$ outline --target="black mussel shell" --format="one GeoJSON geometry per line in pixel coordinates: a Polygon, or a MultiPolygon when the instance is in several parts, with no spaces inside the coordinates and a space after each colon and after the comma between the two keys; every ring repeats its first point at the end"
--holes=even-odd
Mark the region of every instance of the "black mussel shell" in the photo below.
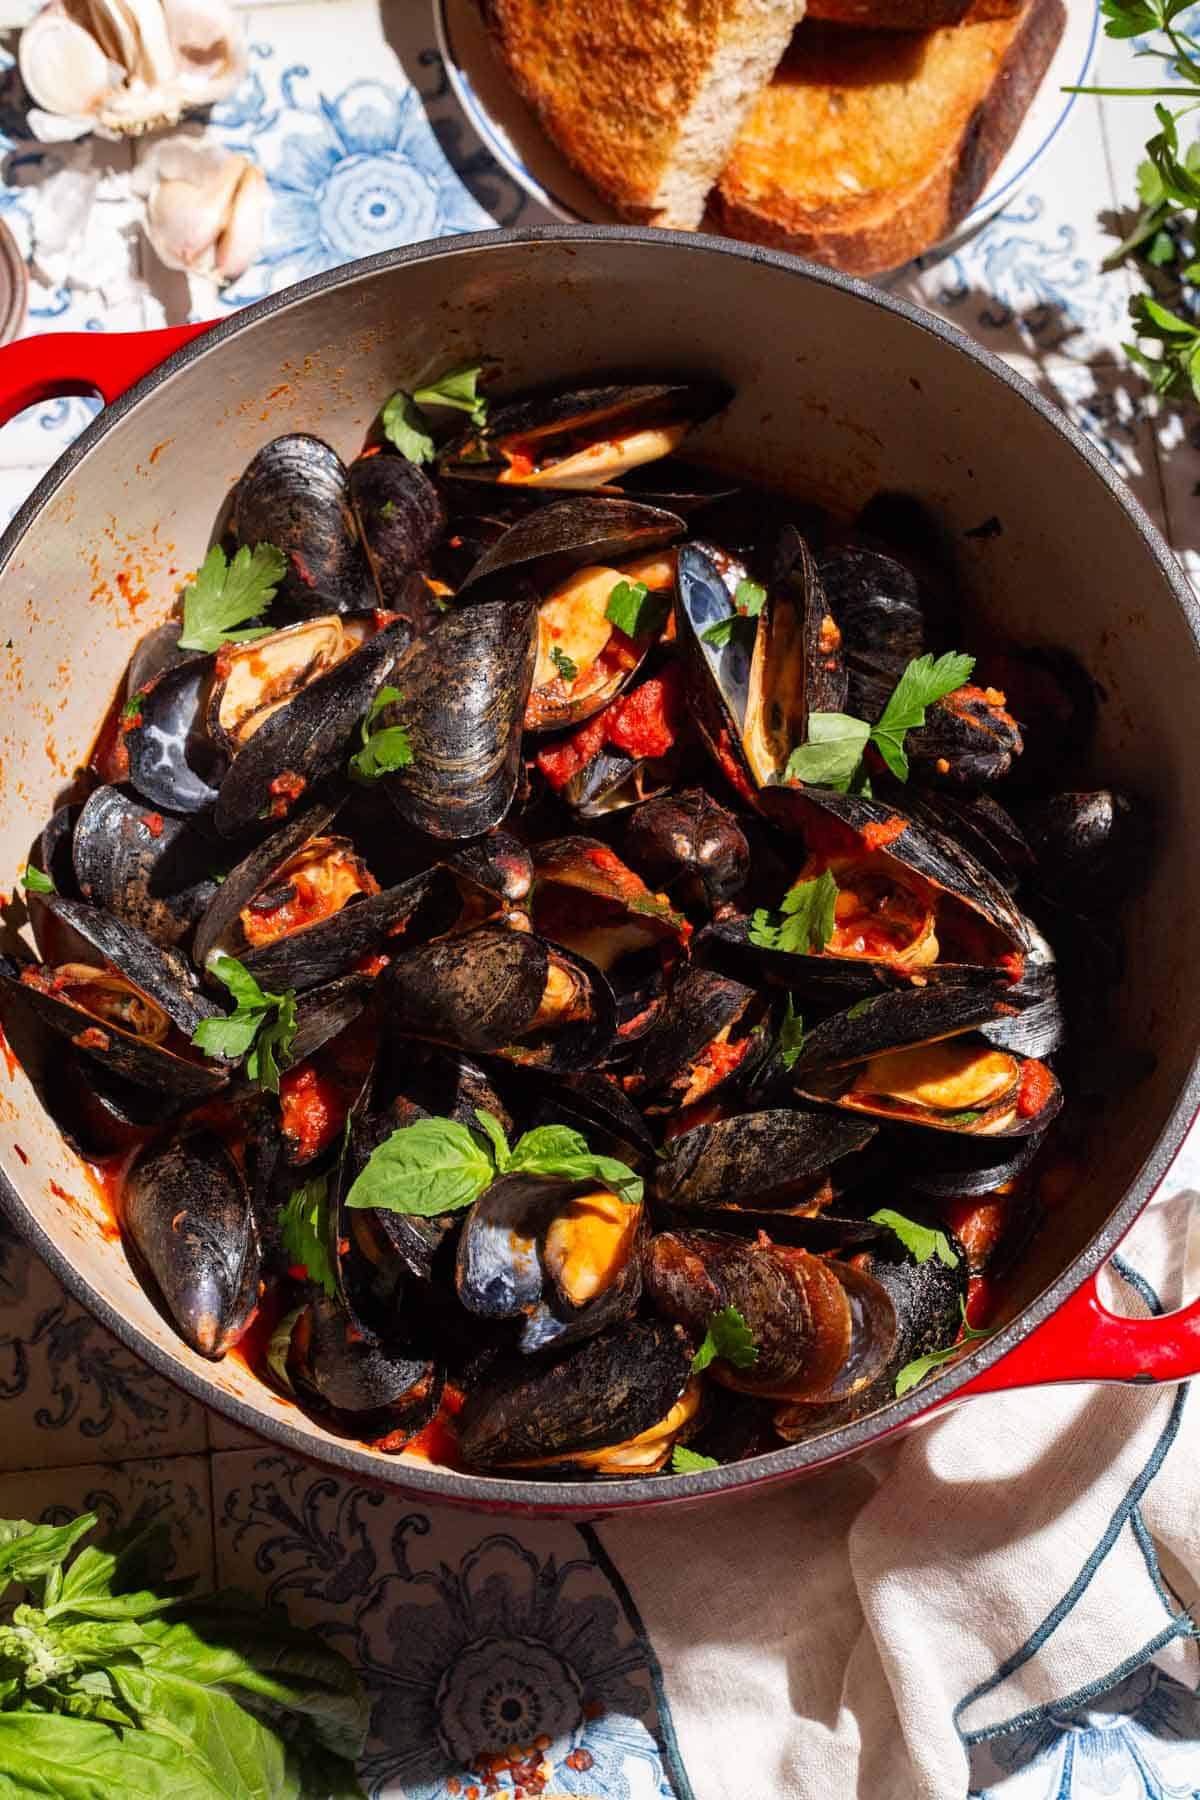
{"type": "Polygon", "coordinates": [[[1024,1136],[994,1139],[938,1133],[923,1141],[920,1159],[905,1153],[905,1177],[912,1190],[933,1199],[977,1196],[991,1192],[1014,1179],[1033,1163],[1045,1135],[1041,1131],[1024,1136]]]}
{"type": "Polygon", "coordinates": [[[654,1157],[654,1143],[641,1114],[614,1079],[595,1073],[567,1074],[545,1093],[533,1118],[534,1125],[563,1124],[581,1132],[593,1153],[612,1156],[636,1170],[646,1169],[654,1157]]]}
{"type": "Polygon", "coordinates": [[[692,1066],[727,1026],[731,1037],[747,1038],[748,1044],[737,1064],[707,1087],[702,1097],[705,1102],[727,1084],[747,1080],[767,1049],[766,1034],[754,1020],[757,998],[754,989],[705,969],[690,966],[678,976],[651,1032],[637,1043],[632,1073],[639,1099],[654,1111],[681,1105],[690,1085],[692,1066]]]}
{"type": "Polygon", "coordinates": [[[615,1006],[610,988],[598,971],[536,936],[499,926],[485,926],[458,937],[432,943],[398,956],[382,977],[381,1003],[394,1030],[473,1054],[496,1054],[525,1066],[572,1070],[591,1067],[607,1053],[615,1032],[615,1006]],[[578,1015],[555,1029],[552,1015],[536,1025],[548,987],[553,988],[557,970],[564,997],[577,1005],[578,1015]]]}
{"type": "Polygon", "coordinates": [[[56,892],[70,898],[82,898],[76,878],[73,846],[75,829],[83,807],[78,804],[70,804],[58,808],[42,830],[29,860],[51,878],[56,892]]]}
{"type": "Polygon", "coordinates": [[[459,877],[496,898],[505,908],[521,906],[531,895],[534,877],[533,858],[528,848],[518,839],[503,830],[495,829],[476,841],[442,848],[441,855],[446,867],[459,877]]]}
{"type": "Polygon", "coordinates": [[[1149,812],[1141,801],[1112,789],[1054,794],[1024,815],[1037,866],[1037,886],[1058,904],[1087,913],[1110,909],[1141,884],[1148,866],[1151,831],[1149,812]]]}
{"type": "Polygon", "coordinates": [[[84,899],[121,917],[161,945],[174,945],[184,937],[218,888],[213,876],[221,860],[218,850],[180,818],[148,810],[145,802],[117,787],[103,786],[94,790],[80,811],[73,835],[73,865],[78,888],[84,899]]]}
{"type": "Polygon", "coordinates": [[[515,1174],[499,1177],[474,1204],[467,1217],[458,1243],[456,1285],[459,1300],[470,1312],[489,1319],[523,1319],[518,1349],[528,1355],[593,1334],[634,1312],[641,1290],[641,1206],[633,1207],[597,1184],[537,1175],[515,1174]],[[601,1247],[612,1260],[606,1280],[597,1269],[594,1291],[573,1297],[564,1282],[564,1258],[569,1258],[572,1223],[585,1234],[593,1259],[601,1247]],[[558,1232],[560,1256],[555,1261],[554,1234],[558,1232]]]}
{"type": "Polygon", "coordinates": [[[634,1321],[617,1326],[583,1342],[550,1363],[505,1359],[494,1364],[470,1393],[457,1419],[458,1446],[465,1461],[480,1468],[553,1463],[623,1445],[662,1422],[679,1402],[691,1378],[692,1346],[667,1323],[634,1321]]]}
{"type": "Polygon", "coordinates": [[[139,714],[122,724],[122,741],[128,756],[128,779],[133,788],[152,805],[179,814],[204,813],[215,805],[228,761],[206,733],[205,706],[213,668],[213,657],[201,654],[168,668],[141,693],[139,714]]]}
{"type": "Polygon", "coordinates": [[[1005,707],[1004,695],[967,684],[935,702],[927,711],[925,724],[907,733],[905,744],[913,779],[971,785],[994,780],[1008,773],[1024,748],[1020,727],[1005,707]]]}
{"type": "Polygon", "coordinates": [[[827,602],[840,630],[848,680],[847,707],[855,716],[876,723],[907,664],[926,650],[925,601],[918,578],[907,567],[881,552],[857,546],[840,546],[819,557],[818,567],[827,602]]]}
{"type": "Polygon", "coordinates": [[[179,1029],[190,1037],[202,1020],[220,1012],[198,989],[197,979],[182,954],[173,948],[158,945],[134,925],[98,907],[56,896],[45,896],[45,905],[60,931],[54,946],[56,961],[83,961],[99,966],[108,963],[160,1006],[179,1029]]]}
{"type": "Polygon", "coordinates": [[[254,827],[265,817],[286,817],[296,800],[339,771],[355,731],[377,691],[390,676],[392,662],[409,637],[408,623],[399,619],[373,635],[353,653],[299,691],[287,704],[266,718],[233,759],[220,786],[215,815],[217,830],[231,836],[254,827]]]}
{"type": "Polygon", "coordinates": [[[1094,735],[1098,704],[1098,686],[1072,652],[1054,645],[1029,648],[1014,648],[1000,654],[988,653],[989,678],[1005,693],[1009,712],[1018,720],[1028,744],[1010,779],[1041,794],[1062,782],[1066,769],[1086,753],[1094,735]]]}
{"type": "Polygon", "coordinates": [[[395,1434],[410,1438],[433,1418],[441,1401],[443,1378],[436,1364],[427,1358],[384,1346],[361,1331],[337,1303],[319,1294],[311,1300],[293,1329],[287,1360],[287,1373],[298,1393],[345,1421],[344,1428],[357,1436],[395,1434]]]}
{"type": "Polygon", "coordinates": [[[144,636],[136,646],[128,668],[126,691],[127,699],[131,699],[169,670],[194,658],[196,653],[180,649],[179,644],[182,628],[179,618],[170,618],[144,636]]]}
{"type": "Polygon", "coordinates": [[[1000,1019],[1006,1025],[1019,1019],[1013,987],[996,981],[987,971],[964,971],[960,982],[885,990],[807,1029],[791,1068],[797,1080],[811,1071],[838,1068],[893,1049],[919,1045],[954,1036],[1000,1019]]]}
{"type": "MultiPolygon", "coordinates": [[[[824,590],[819,568],[805,539],[793,525],[782,530],[776,549],[772,583],[772,595],[789,602],[799,627],[803,669],[792,678],[803,685],[802,707],[807,738],[807,717],[810,712],[842,711],[847,701],[847,680],[840,633],[824,590]]],[[[771,697],[779,660],[772,633],[768,631],[764,654],[763,687],[764,704],[771,697]]]]}
{"type": "MultiPolygon", "coordinates": [[[[202,969],[212,954],[234,930],[241,911],[268,883],[273,872],[293,857],[310,838],[321,835],[339,812],[337,801],[317,800],[295,811],[281,826],[239,862],[216,889],[197,925],[192,950],[193,961],[202,969]]],[[[233,944],[231,954],[240,955],[240,944],[233,944]]]]}
{"type": "Polygon", "coordinates": [[[563,789],[563,799],[584,819],[600,818],[668,792],[677,774],[677,757],[671,752],[664,758],[634,758],[623,752],[607,748],[601,750],[570,778],[563,789]]]}
{"type": "Polygon", "coordinates": [[[363,958],[385,946],[391,951],[395,942],[416,940],[426,934],[421,921],[430,929],[446,924],[453,915],[455,896],[448,872],[437,868],[372,896],[351,901],[337,913],[267,944],[242,952],[239,959],[265,990],[278,993],[291,989],[299,993],[321,986],[349,973],[363,958]]]}
{"type": "Polygon", "coordinates": [[[774,1109],[739,1114],[698,1126],[669,1140],[652,1170],[654,1199],[672,1208],[700,1209],[734,1207],[772,1208],[786,1206],[790,1200],[803,1199],[814,1180],[833,1163],[862,1149],[877,1133],[870,1121],[851,1120],[818,1110],[774,1109]]]}
{"type": "Polygon", "coordinates": [[[181,1336],[197,1353],[216,1360],[244,1331],[257,1305],[260,1258],[258,1235],[248,1189],[234,1159],[220,1138],[203,1126],[187,1128],[170,1140],[143,1150],[131,1166],[122,1189],[122,1223],[127,1236],[150,1273],[181,1336]]]}
{"type": "Polygon", "coordinates": [[[734,500],[741,491],[718,471],[674,457],[666,457],[628,472],[620,481],[621,492],[640,503],[666,509],[686,519],[707,509],[734,500]]]}
{"type": "Polygon", "coordinates": [[[750,872],[750,851],[744,834],[735,817],[698,787],[650,799],[633,811],[625,822],[622,840],[625,855],[653,887],[669,890],[681,903],[714,907],[730,900],[744,887],[750,872]]]}
{"type": "Polygon", "coordinates": [[[399,1125],[429,1114],[447,1116],[475,1130],[477,1108],[490,1112],[510,1137],[514,1130],[513,1119],[490,1074],[467,1054],[428,1043],[394,1036],[382,1045],[376,1067],[372,1112],[367,1117],[376,1121],[380,1135],[373,1140],[371,1147],[399,1125]]]}
{"type": "Polygon", "coordinates": [[[499,823],[508,811],[516,789],[524,714],[534,670],[537,627],[536,606],[527,600],[485,603],[447,614],[428,635],[414,643],[398,664],[393,678],[405,699],[381,713],[380,724],[402,723],[409,733],[414,755],[410,766],[382,778],[386,791],[404,820],[437,838],[474,838],[499,823]]]}
{"type": "Polygon", "coordinates": [[[309,434],[290,434],[276,438],[259,450],[241,477],[234,496],[234,527],[240,545],[272,544],[282,551],[288,564],[279,595],[304,614],[356,611],[373,604],[375,597],[363,549],[357,537],[347,471],[332,447],[309,434]]]}
{"type": "Polygon", "coordinates": [[[1030,942],[1021,979],[1007,989],[1004,998],[1019,1009],[1015,1014],[982,1023],[978,1033],[986,1042],[1023,1056],[1038,1058],[1048,1057],[1061,1048],[1066,1038],[1066,1020],[1062,1004],[1053,949],[1045,938],[1031,922],[1026,921],[1030,942]]]}
{"type": "Polygon", "coordinates": [[[288,1061],[292,1067],[306,1060],[336,1037],[362,1014],[374,990],[374,977],[363,974],[349,974],[312,988],[298,997],[296,1005],[296,1033],[289,1050],[288,1061]]]}
{"type": "Polygon", "coordinates": [[[677,515],[622,499],[582,495],[554,502],[517,520],[477,561],[458,588],[458,597],[483,598],[500,590],[514,591],[514,583],[526,579],[544,593],[575,569],[593,565],[606,565],[645,555],[674,543],[684,532],[684,523],[677,515]]]}
{"type": "MultiPolygon", "coordinates": [[[[434,483],[420,466],[399,455],[382,452],[358,457],[348,469],[348,491],[382,607],[407,613],[408,585],[404,579],[410,572],[426,570],[446,524],[445,506],[434,483]]],[[[430,622],[437,613],[427,588],[424,625],[430,622]]]]}
{"type": "Polygon", "coordinates": [[[952,839],[986,868],[1012,894],[1035,864],[1034,852],[1019,824],[993,797],[986,793],[961,794],[952,789],[918,790],[894,782],[890,776],[873,780],[874,791],[880,798],[896,800],[904,812],[922,827],[952,839]]]}

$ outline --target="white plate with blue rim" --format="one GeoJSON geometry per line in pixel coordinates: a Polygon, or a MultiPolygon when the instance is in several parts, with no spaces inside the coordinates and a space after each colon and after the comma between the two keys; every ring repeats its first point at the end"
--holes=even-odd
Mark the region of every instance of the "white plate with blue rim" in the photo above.
{"type": "MultiPolygon", "coordinates": [[[[516,93],[492,51],[477,0],[433,0],[438,43],[451,86],[473,129],[499,165],[550,215],[568,222],[615,222],[617,217],[555,148],[516,93]]],[[[1085,0],[1065,0],[1066,25],[1051,65],[1010,149],[969,214],[955,230],[956,240],[991,216],[1025,180],[1066,123],[1078,96],[1062,91],[1085,82],[1099,36],[1099,8],[1085,0]]]]}

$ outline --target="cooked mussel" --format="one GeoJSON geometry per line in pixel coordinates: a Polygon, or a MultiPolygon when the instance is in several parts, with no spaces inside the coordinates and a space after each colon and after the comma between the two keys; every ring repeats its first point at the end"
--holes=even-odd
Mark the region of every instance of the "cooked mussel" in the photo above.
{"type": "Polygon", "coordinates": [[[105,785],[95,789],[78,813],[70,841],[75,881],[82,898],[121,917],[161,945],[176,945],[186,934],[216,891],[214,873],[219,872],[220,856],[211,843],[180,818],[149,810],[145,803],[120,788],[105,785]]]}
{"type": "Polygon", "coordinates": [[[519,1342],[521,1352],[534,1352],[589,1336],[634,1312],[641,1290],[640,1258],[642,1209],[603,1184],[516,1173],[497,1179],[471,1208],[459,1240],[456,1287],[460,1302],[471,1312],[489,1319],[523,1319],[519,1342]]]}
{"type": "MultiPolygon", "coordinates": [[[[255,826],[263,818],[285,819],[299,799],[340,769],[353,735],[378,690],[390,676],[393,661],[410,634],[406,621],[397,620],[371,635],[352,652],[306,681],[285,704],[268,709],[238,750],[221,782],[215,812],[216,829],[230,837],[255,826]]],[[[251,648],[258,649],[266,640],[260,640],[251,648]]]]}
{"type": "Polygon", "coordinates": [[[479,1468],[516,1467],[549,1473],[571,1471],[614,1475],[655,1472],[664,1466],[674,1442],[697,1415],[701,1388],[691,1371],[692,1347],[684,1336],[663,1321],[631,1321],[590,1338],[550,1362],[508,1359],[495,1363],[472,1390],[456,1420],[459,1449],[466,1463],[479,1468]]]}
{"type": "Polygon", "coordinates": [[[672,662],[625,689],[583,725],[539,748],[535,763],[548,784],[585,818],[599,817],[644,800],[669,785],[678,772],[680,740],[686,736],[686,703],[679,664],[672,662]]]}
{"type": "Polygon", "coordinates": [[[437,615],[432,593],[426,584],[408,581],[412,572],[428,570],[433,552],[446,526],[446,509],[435,484],[419,465],[400,455],[374,451],[357,458],[348,469],[348,492],[381,607],[404,613],[419,631],[427,627],[437,615]]]}
{"type": "Polygon", "coordinates": [[[1001,1020],[1007,1026],[1019,1018],[1011,986],[1000,984],[986,971],[972,971],[959,983],[885,990],[808,1028],[791,1065],[797,1083],[811,1072],[841,1068],[890,1051],[913,1048],[956,1036],[1001,1020]]]}
{"type": "Polygon", "coordinates": [[[648,1035],[638,1043],[636,1060],[624,1083],[648,1113],[676,1112],[711,1099],[719,1091],[748,1078],[766,1051],[768,1036],[764,1022],[764,1007],[753,989],[708,970],[690,966],[676,977],[666,1004],[648,1035]]]}
{"type": "Polygon", "coordinates": [[[1115,789],[1055,793],[1024,816],[1036,862],[1038,887],[1057,904],[1088,913],[1109,909],[1135,888],[1144,875],[1150,839],[1150,822],[1145,804],[1115,789]]]}
{"type": "Polygon", "coordinates": [[[539,1076],[530,1078],[541,1088],[541,1100],[533,1119],[534,1125],[563,1124],[581,1132],[595,1153],[615,1157],[637,1171],[648,1167],[654,1156],[654,1143],[644,1119],[614,1077],[591,1072],[564,1076],[547,1091],[539,1076]]]}
{"type": "Polygon", "coordinates": [[[122,1226],[149,1271],[181,1336],[198,1353],[213,1360],[222,1356],[245,1330],[258,1304],[260,1248],[250,1193],[233,1155],[219,1136],[205,1126],[192,1126],[142,1151],[131,1165],[122,1191],[122,1226]]]}
{"type": "Polygon", "coordinates": [[[448,614],[400,659],[393,678],[404,699],[382,710],[380,725],[402,724],[409,734],[413,752],[412,764],[382,778],[389,797],[407,823],[443,840],[472,838],[501,822],[512,803],[518,776],[522,727],[536,653],[536,609],[531,601],[517,600],[485,603],[448,614]]]}
{"type": "Polygon", "coordinates": [[[1066,1035],[1066,1023],[1059,986],[1055,953],[1044,935],[1027,919],[1026,924],[1029,942],[1020,979],[1008,987],[1003,997],[1005,1002],[1018,1010],[1013,1012],[1001,1011],[998,1016],[979,1025],[979,1035],[990,1044],[1028,1057],[1045,1058],[1062,1048],[1066,1035]]]}
{"type": "Polygon", "coordinates": [[[277,437],[257,452],[240,479],[234,497],[233,525],[240,545],[270,544],[283,552],[287,565],[279,595],[302,613],[351,612],[374,604],[375,596],[354,519],[347,471],[334,449],[313,435],[298,433],[277,437]]]}
{"type": "Polygon", "coordinates": [[[624,852],[649,881],[669,891],[681,904],[714,908],[728,901],[744,887],[750,872],[750,854],[745,835],[734,816],[698,787],[648,800],[629,815],[622,837],[624,852]]]}
{"type": "Polygon", "coordinates": [[[0,980],[11,984],[44,1023],[114,1075],[178,1101],[199,1102],[212,1096],[227,1081],[227,1070],[191,1049],[190,1040],[203,1019],[219,1015],[220,1009],[197,991],[190,970],[177,952],[162,947],[114,914],[57,896],[45,896],[42,902],[54,933],[53,963],[25,967],[18,979],[0,973],[0,980]]]}
{"type": "Polygon", "coordinates": [[[863,1149],[876,1134],[872,1125],[815,1109],[779,1108],[738,1114],[699,1125],[672,1138],[662,1149],[653,1171],[653,1191],[656,1201],[674,1210],[806,1208],[824,1203],[819,1193],[814,1203],[814,1186],[834,1163],[863,1149]]]}
{"type": "Polygon", "coordinates": [[[228,761],[206,731],[206,706],[214,663],[212,655],[198,655],[171,665],[131,696],[130,707],[136,699],[138,710],[123,712],[120,725],[131,787],[153,806],[175,813],[192,815],[209,811],[215,804],[228,761]]]}
{"type": "Polygon", "coordinates": [[[352,620],[349,629],[337,613],[310,618],[248,643],[225,645],[216,655],[206,708],[206,722],[210,737],[229,758],[235,756],[270,717],[289,704],[304,688],[334,668],[360,647],[367,631],[352,620]]]}
{"type": "Polygon", "coordinates": [[[782,1398],[842,1399],[873,1380],[892,1352],[897,1327],[893,1305],[881,1286],[846,1264],[824,1260],[802,1249],[760,1239],[753,1243],[725,1233],[692,1230],[658,1233],[651,1241],[645,1261],[644,1282],[654,1305],[701,1339],[715,1313],[736,1306],[753,1340],[754,1358],[740,1367],[720,1356],[710,1366],[717,1381],[739,1391],[782,1398]]]}
{"type": "Polygon", "coordinates": [[[654,642],[662,623],[656,619],[634,636],[626,635],[609,616],[610,601],[621,585],[639,581],[650,590],[670,589],[674,574],[674,563],[657,557],[615,567],[594,562],[576,569],[551,587],[538,604],[537,654],[533,680],[525,711],[524,727],[530,733],[564,729],[588,720],[608,706],[632,682],[654,642]]]}
{"type": "Polygon", "coordinates": [[[1036,1059],[1025,1059],[970,1038],[954,1038],[879,1054],[859,1064],[820,1074],[810,1072],[799,1077],[798,1090],[805,1099],[821,1101],[883,1120],[987,1137],[1018,1136],[1043,1129],[1062,1107],[1062,1091],[1052,1072],[1036,1059]]]}
{"type": "Polygon", "coordinates": [[[615,1032],[615,1003],[603,976],[577,958],[534,935],[498,926],[484,926],[464,935],[431,943],[398,956],[381,979],[383,1003],[394,1028],[402,1033],[475,1054],[494,1054],[526,1066],[568,1070],[591,1067],[606,1054],[615,1032]]]}
{"type": "Polygon", "coordinates": [[[339,1304],[317,1293],[295,1319],[286,1355],[286,1373],[296,1391],[346,1432],[358,1438],[388,1438],[387,1449],[398,1450],[433,1418],[440,1403],[444,1379],[436,1361],[400,1348],[390,1348],[363,1331],[339,1304]]]}
{"type": "Polygon", "coordinates": [[[908,663],[923,654],[926,648],[926,605],[919,581],[912,571],[889,555],[862,546],[839,546],[818,558],[819,575],[830,611],[840,630],[848,682],[847,707],[853,715],[875,724],[908,663]]]}
{"type": "Polygon", "coordinates": [[[998,689],[964,685],[928,707],[925,724],[907,733],[905,744],[913,779],[969,784],[993,781],[1008,773],[1024,747],[1019,725],[1007,709],[1006,696],[998,689]]]}
{"type": "Polygon", "coordinates": [[[438,460],[439,473],[453,477],[527,487],[592,491],[614,482],[631,469],[669,454],[678,447],[693,425],[715,413],[729,401],[729,391],[712,382],[682,384],[611,385],[528,395],[492,409],[485,430],[473,426],[448,445],[438,460]]]}
{"type": "MultiPolygon", "coordinates": [[[[577,570],[650,557],[674,543],[684,532],[684,522],[672,513],[623,499],[586,495],[554,501],[517,519],[483,552],[459,586],[457,598],[480,599],[503,590],[511,593],[516,582],[530,582],[539,594],[551,592],[577,570]]],[[[670,566],[667,562],[664,586],[670,587],[670,566]]]]}
{"type": "Polygon", "coordinates": [[[943,1133],[923,1145],[922,1155],[907,1171],[908,1184],[915,1192],[936,1200],[976,1196],[989,1193],[1019,1176],[1035,1159],[1045,1134],[1037,1131],[1022,1137],[993,1138],[943,1133]]]}
{"type": "Polygon", "coordinates": [[[604,843],[584,836],[571,836],[540,844],[534,854],[535,885],[532,908],[533,927],[543,936],[565,947],[608,974],[625,959],[660,946],[684,944],[691,931],[687,920],[658,895],[604,843]]]}

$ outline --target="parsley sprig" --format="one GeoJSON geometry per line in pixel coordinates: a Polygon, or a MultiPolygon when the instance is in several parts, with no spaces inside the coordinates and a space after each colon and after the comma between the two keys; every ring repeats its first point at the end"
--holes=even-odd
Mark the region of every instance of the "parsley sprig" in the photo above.
{"type": "Polygon", "coordinates": [[[733,603],[734,610],[725,619],[719,620],[702,633],[702,641],[717,647],[723,647],[730,642],[735,632],[744,627],[747,622],[756,620],[761,612],[766,599],[766,588],[748,578],[743,578],[736,587],[733,603]]]}
{"type": "Polygon", "coordinates": [[[317,1176],[293,1191],[280,1210],[279,1219],[280,1238],[291,1269],[304,1271],[307,1278],[319,1286],[329,1298],[336,1298],[337,1288],[329,1248],[328,1179],[324,1176],[317,1176]]]}
{"type": "Polygon", "coordinates": [[[183,628],[179,641],[180,649],[214,652],[224,644],[248,642],[271,634],[272,626],[246,627],[246,621],[261,616],[269,607],[287,568],[282,551],[267,542],[251,546],[242,545],[230,562],[219,545],[209,551],[194,580],[185,590],[183,598],[183,628]]]}
{"type": "Polygon", "coordinates": [[[754,910],[749,928],[749,941],[761,948],[800,954],[820,954],[832,938],[835,926],[835,910],[839,889],[830,871],[824,871],[820,876],[794,885],[783,898],[777,915],[760,908],[754,910]]]}
{"type": "Polygon", "coordinates": [[[560,678],[567,684],[573,683],[578,675],[578,666],[558,645],[553,645],[550,650],[550,658],[560,678]]]}
{"type": "Polygon", "coordinates": [[[376,1208],[407,1215],[431,1217],[471,1206],[498,1176],[519,1172],[601,1182],[628,1204],[641,1205],[644,1183],[624,1162],[592,1152],[581,1133],[560,1125],[538,1127],[524,1133],[511,1148],[500,1122],[489,1112],[475,1108],[478,1130],[447,1117],[432,1117],[398,1129],[375,1150],[351,1187],[345,1204],[352,1208],[376,1208]]]}
{"type": "Polygon", "coordinates": [[[671,603],[669,595],[651,592],[645,583],[638,581],[632,582],[622,579],[615,584],[608,597],[605,614],[607,620],[632,639],[660,631],[670,610],[671,603]]]}
{"type": "Polygon", "coordinates": [[[370,782],[385,774],[409,766],[413,761],[412,745],[406,729],[398,725],[388,726],[372,732],[371,727],[382,711],[390,705],[403,703],[403,694],[394,687],[385,685],[376,696],[362,722],[360,730],[362,747],[349,758],[349,773],[360,782],[370,782]]]}
{"type": "Polygon", "coordinates": [[[872,1222],[881,1224],[893,1231],[918,1264],[924,1264],[935,1256],[945,1267],[953,1269],[958,1266],[959,1259],[946,1233],[938,1228],[925,1225],[890,1208],[882,1208],[869,1215],[872,1222]]]}
{"type": "Polygon", "coordinates": [[[789,993],[786,999],[785,1011],[780,1026],[778,1038],[778,1049],[784,1068],[790,1072],[799,1056],[805,1036],[803,1019],[795,1010],[793,996],[789,993]]]}
{"type": "Polygon", "coordinates": [[[722,1359],[739,1369],[749,1368],[757,1361],[759,1353],[752,1334],[740,1310],[736,1306],[730,1305],[713,1314],[709,1319],[704,1338],[692,1361],[692,1371],[699,1374],[715,1360],[722,1359]]]}
{"type": "Polygon", "coordinates": [[[278,1093],[280,1080],[279,1057],[286,1061],[297,1031],[296,995],[292,989],[281,995],[265,992],[242,963],[235,958],[224,954],[214,957],[208,965],[210,972],[228,989],[236,1004],[232,1015],[204,1019],[190,1040],[208,1056],[235,1059],[247,1055],[246,1070],[251,1079],[264,1089],[278,1093]]]}
{"type": "Polygon", "coordinates": [[[32,864],[28,864],[21,878],[21,885],[28,892],[43,894],[50,894],[58,892],[52,878],[32,864]]]}
{"type": "Polygon", "coordinates": [[[868,744],[872,744],[897,779],[908,780],[908,761],[904,742],[907,732],[924,726],[928,707],[965,685],[974,670],[975,658],[951,651],[935,659],[930,653],[908,663],[875,726],[848,714],[814,712],[808,720],[808,741],[791,752],[784,779],[831,787],[839,791],[861,790],[860,774],[863,756],[868,744]]]}
{"type": "Polygon", "coordinates": [[[477,363],[457,365],[433,381],[412,391],[399,390],[391,396],[382,410],[381,423],[384,434],[397,450],[409,460],[419,465],[433,462],[436,445],[423,406],[439,406],[467,412],[476,429],[485,430],[487,421],[487,400],[477,389],[484,365],[477,363]]]}
{"type": "Polygon", "coordinates": [[[718,1459],[695,1452],[682,1445],[676,1445],[672,1451],[671,1470],[673,1474],[684,1474],[711,1470],[720,1466],[718,1459]]]}
{"type": "Polygon", "coordinates": [[[1146,143],[1146,157],[1136,172],[1139,208],[1133,228],[1104,262],[1106,270],[1128,262],[1136,263],[1150,290],[1132,296],[1128,305],[1137,341],[1123,346],[1130,359],[1144,371],[1156,393],[1171,399],[1200,399],[1200,143],[1181,148],[1178,123],[1200,100],[1200,39],[1180,22],[1194,0],[1100,0],[1106,34],[1113,39],[1147,38],[1135,54],[1161,66],[1161,79],[1143,87],[1120,88],[1088,86],[1066,90],[1076,93],[1173,101],[1175,106],[1155,105],[1159,129],[1146,143]]]}

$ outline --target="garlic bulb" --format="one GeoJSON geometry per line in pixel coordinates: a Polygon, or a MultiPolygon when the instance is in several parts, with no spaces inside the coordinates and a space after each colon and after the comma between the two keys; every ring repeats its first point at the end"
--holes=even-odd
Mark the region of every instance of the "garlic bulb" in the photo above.
{"type": "Polygon", "coordinates": [[[186,111],[226,98],[237,86],[245,69],[244,41],[229,0],[52,0],[21,33],[18,55],[21,77],[35,105],[30,125],[42,140],[80,136],[90,131],[111,138],[134,135],[178,122],[186,111]]]}
{"type": "Polygon", "coordinates": [[[263,172],[246,158],[216,144],[185,136],[155,142],[139,160],[133,187],[147,198],[145,229],[151,245],[166,267],[223,282],[236,280],[254,260],[261,246],[265,221],[267,190],[263,172]]]}

